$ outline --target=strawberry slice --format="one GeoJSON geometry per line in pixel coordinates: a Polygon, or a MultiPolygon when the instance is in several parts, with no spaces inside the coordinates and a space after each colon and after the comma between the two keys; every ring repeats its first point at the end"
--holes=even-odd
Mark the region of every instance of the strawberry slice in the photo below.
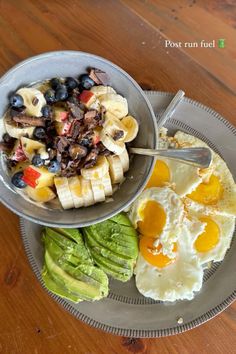
{"type": "Polygon", "coordinates": [[[65,111],[63,111],[59,113],[59,119],[62,121],[64,121],[68,119],[68,116],[69,112],[65,111]]]}
{"type": "Polygon", "coordinates": [[[94,135],[92,139],[93,146],[94,145],[95,145],[99,143],[100,141],[100,136],[98,135],[94,135]]]}
{"type": "Polygon", "coordinates": [[[68,134],[71,128],[72,123],[70,122],[65,122],[64,124],[60,135],[63,135],[64,136],[68,134]]]}
{"type": "Polygon", "coordinates": [[[33,168],[29,166],[29,167],[26,168],[23,173],[24,173],[22,179],[26,184],[33,188],[35,188],[37,185],[37,181],[41,175],[42,174],[33,168]]]}
{"type": "Polygon", "coordinates": [[[11,158],[11,160],[13,160],[18,162],[27,160],[27,158],[22,148],[21,144],[19,144],[19,145],[14,152],[11,158]]]}
{"type": "Polygon", "coordinates": [[[87,106],[91,104],[95,99],[95,96],[91,91],[87,90],[83,90],[81,94],[79,96],[79,100],[87,106]]]}

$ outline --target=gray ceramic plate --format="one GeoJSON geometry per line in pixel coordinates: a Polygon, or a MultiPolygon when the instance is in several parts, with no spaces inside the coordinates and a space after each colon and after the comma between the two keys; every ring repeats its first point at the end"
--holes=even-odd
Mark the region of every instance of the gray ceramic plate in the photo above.
{"type": "MultiPolygon", "coordinates": [[[[159,302],[143,297],[136,289],[134,279],[126,283],[115,281],[110,281],[110,292],[108,298],[101,301],[92,303],[84,302],[77,305],[51,294],[54,299],[79,319],[90,325],[114,334],[135,337],[158,337],[176,334],[193,328],[207,321],[222,311],[233,302],[236,297],[236,281],[235,274],[236,260],[235,256],[236,250],[236,244],[234,240],[223,262],[214,264],[211,268],[205,272],[204,284],[201,290],[192,301],[181,301],[171,304],[159,302]],[[176,320],[183,317],[183,324],[178,324],[176,320]]],[[[223,157],[235,178],[236,174],[235,154],[236,148],[236,129],[218,114],[209,108],[186,97],[183,103],[169,122],[167,126],[172,130],[180,129],[196,136],[207,142],[210,146],[223,157]]],[[[21,228],[23,240],[28,258],[37,278],[41,281],[40,273],[42,268],[43,256],[43,249],[40,239],[41,226],[22,219],[21,228]]],[[[166,107],[172,97],[171,94],[159,92],[146,92],[155,112],[166,107]]]]}

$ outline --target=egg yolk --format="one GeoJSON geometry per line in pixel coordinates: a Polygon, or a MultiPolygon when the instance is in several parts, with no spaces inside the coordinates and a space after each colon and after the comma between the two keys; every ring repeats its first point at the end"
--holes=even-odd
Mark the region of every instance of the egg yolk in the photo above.
{"type": "Polygon", "coordinates": [[[217,201],[221,199],[222,197],[223,192],[223,188],[220,181],[218,177],[212,174],[207,184],[203,182],[200,184],[198,186],[191,194],[187,195],[189,198],[195,201],[205,205],[213,205],[217,203],[217,201]]]}
{"type": "Polygon", "coordinates": [[[164,161],[158,160],[157,160],[152,174],[145,188],[158,187],[163,186],[165,183],[170,181],[170,174],[169,169],[167,165],[164,161]]]}
{"type": "MultiPolygon", "coordinates": [[[[140,251],[145,260],[152,265],[157,267],[159,268],[163,268],[172,263],[175,261],[175,258],[170,258],[162,253],[163,252],[160,252],[162,248],[162,246],[160,243],[156,248],[153,244],[156,239],[157,238],[142,236],[141,237],[139,244],[140,251]]],[[[173,251],[176,252],[177,250],[177,245],[175,242],[173,245],[173,251]]]]}
{"type": "Polygon", "coordinates": [[[199,235],[194,244],[195,248],[198,252],[205,252],[209,251],[215,247],[219,241],[220,231],[220,230],[218,226],[211,218],[207,217],[203,217],[199,220],[206,223],[205,229],[203,233],[199,235]]]}
{"type": "Polygon", "coordinates": [[[155,237],[158,235],[160,235],[166,222],[166,215],[164,210],[160,204],[153,200],[148,200],[141,208],[139,211],[139,215],[141,219],[142,220],[138,221],[138,226],[139,232],[143,235],[150,237],[155,237]]]}

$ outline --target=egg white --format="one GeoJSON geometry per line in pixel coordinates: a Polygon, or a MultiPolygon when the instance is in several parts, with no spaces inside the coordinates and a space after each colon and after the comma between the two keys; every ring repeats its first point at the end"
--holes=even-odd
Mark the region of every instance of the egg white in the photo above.
{"type": "MultiPolygon", "coordinates": [[[[213,213],[214,212],[221,215],[231,215],[236,216],[236,185],[234,181],[233,177],[227,165],[223,159],[211,149],[213,158],[210,168],[206,170],[218,177],[220,181],[223,188],[223,195],[221,199],[213,206],[206,206],[198,202],[192,200],[188,198],[187,202],[200,212],[204,214],[204,210],[211,208],[213,213]]],[[[178,131],[174,137],[178,142],[181,147],[209,147],[206,143],[195,137],[185,133],[178,131]]],[[[209,178],[209,172],[204,176],[209,178]]]]}
{"type": "Polygon", "coordinates": [[[171,258],[175,257],[174,256],[173,249],[173,244],[178,238],[180,232],[180,228],[184,214],[184,206],[179,196],[172,190],[167,187],[154,187],[144,190],[133,204],[129,212],[129,217],[131,221],[135,228],[137,228],[137,223],[142,220],[140,213],[140,211],[147,202],[151,200],[155,201],[161,205],[166,215],[166,222],[160,235],[156,235],[162,245],[162,250],[163,254],[167,255],[171,258]]]}
{"type": "MultiPolygon", "coordinates": [[[[200,168],[175,160],[159,157],[158,156],[158,160],[164,161],[168,167],[170,175],[170,180],[169,185],[176,193],[182,197],[196,189],[198,185],[202,182],[204,177],[208,174],[208,170],[200,171],[200,168]]],[[[178,143],[176,139],[172,137],[167,137],[167,129],[160,128],[159,133],[159,148],[167,148],[171,146],[177,147],[178,143]]]]}
{"type": "MultiPolygon", "coordinates": [[[[196,249],[196,253],[199,260],[200,264],[204,264],[211,261],[218,262],[223,260],[227,251],[230,247],[235,227],[235,217],[215,214],[212,214],[212,209],[210,208],[204,210],[204,214],[197,212],[194,208],[193,204],[187,211],[190,216],[195,218],[195,220],[200,218],[206,216],[210,218],[218,225],[220,233],[219,236],[219,240],[215,247],[208,251],[204,252],[198,252],[196,249]]],[[[199,234],[195,236],[193,235],[194,242],[196,239],[199,234]]],[[[201,233],[205,230],[203,229],[201,233]]],[[[193,248],[194,244],[193,242],[193,248]]]]}
{"type": "Polygon", "coordinates": [[[171,264],[163,268],[158,268],[148,263],[139,252],[139,254],[135,270],[136,275],[135,279],[137,287],[140,293],[155,300],[166,301],[172,302],[178,300],[190,300],[194,297],[195,293],[201,289],[203,280],[203,268],[200,263],[193,246],[193,240],[198,234],[202,232],[202,223],[185,219],[177,243],[178,247],[175,261],[171,264]]]}
{"type": "Polygon", "coordinates": [[[199,168],[173,160],[169,159],[161,158],[157,158],[160,160],[164,161],[168,167],[169,168],[170,176],[170,185],[173,190],[181,197],[191,193],[192,191],[196,189],[198,185],[202,182],[203,178],[200,176],[199,172],[199,168]]]}

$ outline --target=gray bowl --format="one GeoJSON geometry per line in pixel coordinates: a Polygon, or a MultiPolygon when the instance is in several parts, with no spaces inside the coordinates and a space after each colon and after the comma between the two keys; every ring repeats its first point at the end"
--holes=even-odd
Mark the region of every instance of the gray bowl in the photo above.
{"type": "MultiPolygon", "coordinates": [[[[133,145],[142,147],[155,148],[157,144],[156,127],[156,120],[151,106],[145,95],[139,86],[127,73],[117,66],[109,61],[94,55],[77,51],[60,51],[56,52],[50,52],[30,58],[20,63],[7,72],[0,80],[0,110],[2,117],[7,107],[9,93],[22,86],[26,86],[35,82],[58,76],[62,77],[71,76],[75,77],[86,71],[86,67],[95,67],[103,70],[108,73],[111,79],[111,86],[122,95],[127,98],[129,106],[129,113],[134,116],[138,120],[140,128],[139,133],[133,145]]],[[[113,194],[113,201],[101,203],[89,207],[64,211],[56,209],[45,209],[29,202],[12,190],[9,178],[5,170],[3,161],[1,158],[0,171],[0,198],[1,202],[15,213],[36,223],[52,226],[69,227],[81,227],[102,221],[118,213],[127,207],[142,191],[152,171],[154,163],[154,159],[150,157],[136,156],[132,159],[130,168],[126,175],[126,180],[117,191],[113,194]]]]}

